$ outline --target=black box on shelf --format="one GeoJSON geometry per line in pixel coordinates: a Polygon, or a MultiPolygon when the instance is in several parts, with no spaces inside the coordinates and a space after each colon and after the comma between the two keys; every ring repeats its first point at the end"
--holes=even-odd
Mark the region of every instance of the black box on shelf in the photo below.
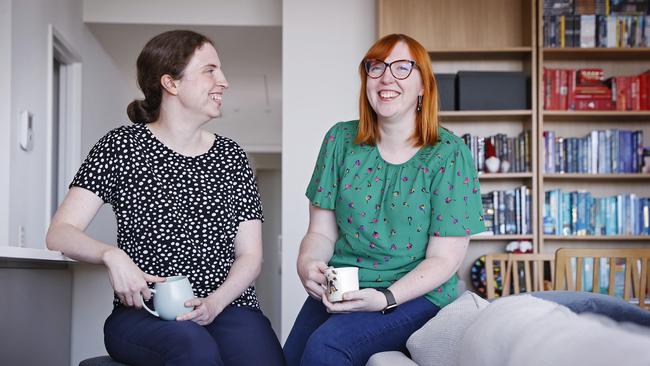
{"type": "Polygon", "coordinates": [[[439,100],[439,110],[444,111],[452,111],[457,109],[456,96],[456,74],[435,74],[437,85],[439,100]]]}
{"type": "Polygon", "coordinates": [[[523,72],[485,71],[458,71],[458,110],[513,110],[530,109],[530,100],[528,82],[529,77],[523,72]]]}

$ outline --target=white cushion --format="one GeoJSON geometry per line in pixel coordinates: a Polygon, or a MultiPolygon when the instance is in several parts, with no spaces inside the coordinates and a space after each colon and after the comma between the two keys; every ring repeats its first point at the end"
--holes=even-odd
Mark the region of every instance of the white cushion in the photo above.
{"type": "Polygon", "coordinates": [[[533,297],[529,295],[521,295],[519,296],[510,296],[498,299],[485,308],[475,322],[466,329],[461,345],[461,351],[459,357],[459,366],[481,366],[506,365],[515,342],[526,335],[531,323],[540,324],[545,323],[551,314],[558,318],[565,318],[574,315],[570,310],[560,305],[533,297]]]}
{"type": "Polygon", "coordinates": [[[370,358],[366,364],[366,366],[419,366],[401,352],[397,351],[387,351],[373,354],[370,358]]]}
{"type": "Polygon", "coordinates": [[[461,341],[466,329],[489,303],[474,293],[467,291],[457,299],[440,310],[438,314],[410,336],[407,342],[407,347],[413,360],[420,366],[437,365],[454,366],[458,365],[458,358],[460,353],[461,341]]]}
{"type": "Polygon", "coordinates": [[[595,314],[584,313],[579,315],[573,314],[567,317],[550,316],[530,323],[525,335],[516,340],[512,345],[509,359],[506,365],[511,366],[521,365],[534,366],[570,366],[577,365],[600,366],[620,365],[633,366],[645,366],[650,365],[650,336],[642,328],[633,324],[623,324],[595,314]]]}

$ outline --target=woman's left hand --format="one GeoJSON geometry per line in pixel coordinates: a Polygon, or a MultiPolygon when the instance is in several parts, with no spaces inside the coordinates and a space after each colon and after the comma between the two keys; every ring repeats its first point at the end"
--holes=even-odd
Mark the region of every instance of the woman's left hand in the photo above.
{"type": "Polygon", "coordinates": [[[343,294],[343,301],[334,303],[330,302],[327,298],[326,291],[322,296],[322,301],[329,313],[336,313],[359,312],[363,311],[370,312],[383,310],[387,305],[387,301],[384,294],[372,288],[368,288],[360,290],[348,292],[343,294]]]}
{"type": "Polygon", "coordinates": [[[209,297],[205,298],[194,298],[185,302],[185,307],[194,307],[194,310],[186,314],[181,315],[176,318],[177,321],[191,320],[200,325],[204,326],[210,324],[223,309],[214,299],[209,297]]]}

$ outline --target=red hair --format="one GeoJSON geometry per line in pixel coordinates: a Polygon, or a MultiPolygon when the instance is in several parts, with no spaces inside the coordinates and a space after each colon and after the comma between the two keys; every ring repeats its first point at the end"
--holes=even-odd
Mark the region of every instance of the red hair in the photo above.
{"type": "Polygon", "coordinates": [[[403,34],[391,34],[381,38],[370,47],[359,66],[359,72],[361,83],[359,102],[359,128],[355,143],[362,143],[374,145],[379,141],[379,131],[376,112],[372,109],[366,94],[367,78],[364,62],[368,59],[385,60],[389,55],[396,44],[402,42],[406,44],[421,74],[423,86],[422,110],[416,113],[416,124],[414,133],[411,139],[416,147],[435,144],[438,140],[438,99],[436,82],[431,67],[431,60],[425,48],[413,38],[403,34]]]}

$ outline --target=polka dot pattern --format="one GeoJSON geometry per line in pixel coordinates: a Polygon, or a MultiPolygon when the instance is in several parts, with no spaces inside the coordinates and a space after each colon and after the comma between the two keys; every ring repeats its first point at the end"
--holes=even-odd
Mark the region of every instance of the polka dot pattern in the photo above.
{"type": "MultiPolygon", "coordinates": [[[[206,297],[224,282],[235,259],[234,240],[240,223],[249,220],[263,220],[261,203],[255,179],[244,152],[234,141],[218,135],[209,151],[199,156],[189,157],[176,153],[157,139],[145,125],[135,124],[117,128],[111,131],[94,146],[70,185],[87,189],[112,206],[118,223],[117,243],[144,272],[160,276],[184,275],[188,277],[197,297],[206,297]]],[[[260,308],[254,287],[250,286],[232,305],[260,308]]],[[[115,297],[114,304],[120,303],[115,297]]]]}

